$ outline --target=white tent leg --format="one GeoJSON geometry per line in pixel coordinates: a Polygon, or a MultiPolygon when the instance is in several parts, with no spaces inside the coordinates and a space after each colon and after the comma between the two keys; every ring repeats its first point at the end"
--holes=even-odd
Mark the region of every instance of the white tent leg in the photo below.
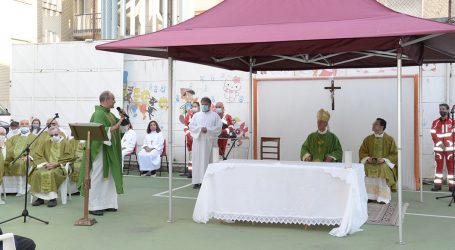
{"type": "Polygon", "coordinates": [[[168,147],[167,152],[168,170],[169,174],[168,178],[169,192],[169,211],[168,222],[173,223],[173,214],[172,185],[173,155],[173,142],[172,138],[173,124],[172,120],[173,114],[172,109],[173,111],[173,98],[172,100],[173,94],[173,62],[172,58],[168,58],[168,115],[168,147]]]}
{"type": "Polygon", "coordinates": [[[250,130],[249,149],[249,153],[248,157],[249,159],[253,159],[254,154],[253,149],[254,151],[253,143],[254,129],[253,118],[254,102],[253,83],[253,78],[252,74],[253,68],[253,59],[254,58],[250,57],[249,64],[249,80],[250,100],[250,127],[249,132],[250,130]]]}
{"type": "Polygon", "coordinates": [[[418,127],[419,135],[419,167],[420,179],[419,177],[420,185],[420,202],[423,202],[423,174],[422,153],[422,142],[423,138],[422,123],[422,77],[422,66],[419,66],[419,73],[418,78],[419,76],[418,89],[418,111],[419,117],[418,119],[419,123],[418,127]]]}
{"type": "Polygon", "coordinates": [[[398,105],[397,112],[397,118],[398,124],[397,128],[398,132],[398,138],[397,142],[398,152],[398,184],[397,182],[398,190],[398,209],[399,231],[399,240],[398,244],[404,244],[403,240],[402,227],[402,174],[401,155],[402,151],[401,144],[402,146],[401,129],[401,108],[402,104],[401,100],[402,84],[402,62],[401,51],[397,53],[397,107],[398,105]]]}

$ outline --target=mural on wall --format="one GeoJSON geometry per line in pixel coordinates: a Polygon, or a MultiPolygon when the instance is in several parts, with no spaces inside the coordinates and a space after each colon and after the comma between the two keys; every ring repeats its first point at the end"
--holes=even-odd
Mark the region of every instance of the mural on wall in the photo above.
{"type": "Polygon", "coordinates": [[[235,75],[232,79],[226,80],[224,81],[224,85],[223,89],[224,93],[224,97],[227,101],[228,102],[237,102],[240,97],[241,84],[240,77],[236,76],[235,75]]]}
{"type": "Polygon", "coordinates": [[[163,84],[146,83],[144,84],[134,83],[128,82],[128,73],[126,70],[124,73],[124,96],[123,100],[125,109],[128,114],[133,121],[140,121],[147,122],[151,120],[162,120],[161,116],[168,108],[168,102],[166,90],[166,86],[163,84]]]}

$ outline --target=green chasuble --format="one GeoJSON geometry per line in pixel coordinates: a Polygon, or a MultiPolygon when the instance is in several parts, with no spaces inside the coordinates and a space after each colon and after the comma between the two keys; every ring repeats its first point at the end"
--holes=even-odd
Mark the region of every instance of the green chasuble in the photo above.
{"type": "MultiPolygon", "coordinates": [[[[14,164],[11,164],[12,161],[18,157],[21,152],[25,149],[26,145],[31,143],[36,136],[31,133],[28,136],[16,135],[7,140],[7,152],[5,162],[9,164],[5,166],[5,176],[26,176],[26,161],[22,159],[18,159],[14,164]]],[[[33,159],[35,159],[36,143],[34,143],[30,148],[30,155],[32,158],[30,161],[30,168],[34,167],[34,163],[33,159]]],[[[25,151],[21,156],[26,156],[25,151]]]]}
{"type": "Polygon", "coordinates": [[[302,157],[307,153],[311,154],[313,162],[323,162],[327,156],[335,157],[333,158],[337,159],[333,162],[342,162],[342,153],[343,153],[341,145],[336,135],[328,131],[324,134],[321,134],[317,131],[310,134],[304,143],[301,148],[300,159],[303,160],[302,157]]]}
{"type": "Polygon", "coordinates": [[[79,180],[81,163],[83,159],[83,153],[85,149],[85,143],[82,143],[78,140],[71,140],[72,147],[73,153],[73,158],[74,162],[72,164],[72,170],[70,175],[70,179],[72,183],[73,182],[77,183],[79,180]]]}
{"type": "Polygon", "coordinates": [[[359,150],[359,159],[361,160],[366,157],[379,158],[384,158],[390,160],[391,163],[395,164],[392,170],[386,163],[377,164],[373,164],[365,163],[365,173],[367,177],[378,178],[384,178],[386,181],[388,186],[390,186],[392,192],[396,192],[397,170],[397,162],[398,158],[397,151],[397,147],[392,137],[385,133],[384,132],[383,137],[377,137],[373,134],[365,138],[359,150]]]}
{"type": "MultiPolygon", "coordinates": [[[[122,195],[123,191],[122,169],[121,154],[121,141],[119,129],[116,130],[111,132],[111,145],[109,146],[103,143],[103,141],[92,141],[90,145],[90,167],[91,167],[102,146],[103,148],[103,177],[107,179],[111,171],[115,184],[117,193],[122,195]]],[[[109,109],[101,106],[95,106],[95,111],[90,120],[91,123],[98,123],[103,124],[107,133],[109,129],[120,120],[112,114],[109,109]]],[[[78,186],[82,196],[83,194],[83,181],[85,173],[85,160],[82,160],[80,170],[80,174],[78,186]]],[[[85,151],[83,154],[83,159],[85,159],[85,151]]]]}
{"type": "Polygon", "coordinates": [[[62,167],[73,160],[72,148],[70,144],[66,139],[62,139],[58,144],[50,140],[49,135],[46,140],[43,140],[36,152],[35,164],[38,166],[32,172],[30,176],[30,186],[31,184],[30,192],[37,193],[57,192],[59,187],[66,177],[68,172],[62,167]],[[60,167],[48,170],[42,165],[46,163],[56,163],[60,164],[60,167]]]}

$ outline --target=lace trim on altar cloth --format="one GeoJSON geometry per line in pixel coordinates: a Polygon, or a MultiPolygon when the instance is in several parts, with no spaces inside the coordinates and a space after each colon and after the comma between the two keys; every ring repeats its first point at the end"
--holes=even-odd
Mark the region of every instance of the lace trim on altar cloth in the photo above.
{"type": "Polygon", "coordinates": [[[212,218],[220,220],[235,221],[253,222],[260,223],[271,223],[292,224],[315,225],[326,225],[331,226],[336,225],[340,225],[342,221],[342,218],[309,218],[289,217],[285,216],[281,217],[263,216],[257,215],[243,215],[237,214],[215,213],[210,213],[209,218],[212,218]]]}

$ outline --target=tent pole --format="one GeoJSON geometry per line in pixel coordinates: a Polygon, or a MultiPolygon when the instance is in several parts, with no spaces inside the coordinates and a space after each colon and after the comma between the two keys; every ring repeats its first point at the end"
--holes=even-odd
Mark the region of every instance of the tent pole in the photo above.
{"type": "Polygon", "coordinates": [[[404,244],[403,240],[402,227],[402,174],[401,155],[402,151],[401,124],[401,110],[402,102],[401,104],[402,81],[402,53],[400,49],[397,54],[397,112],[397,119],[398,127],[397,125],[398,135],[397,145],[398,149],[398,184],[397,182],[398,188],[398,209],[399,231],[399,240],[398,244],[404,244]]]}
{"type": "Polygon", "coordinates": [[[423,139],[422,122],[422,74],[423,72],[422,67],[420,64],[419,68],[418,97],[418,105],[419,113],[418,111],[419,116],[418,121],[419,119],[418,131],[419,129],[419,138],[420,136],[419,143],[419,161],[420,183],[419,188],[420,186],[420,202],[423,202],[423,174],[422,153],[422,143],[423,139]]]}
{"type": "Polygon", "coordinates": [[[254,108],[253,108],[255,100],[254,101],[253,84],[253,79],[252,75],[253,69],[253,59],[250,55],[249,62],[249,81],[250,101],[250,108],[249,106],[250,112],[250,127],[249,131],[250,131],[249,149],[249,153],[248,157],[249,159],[253,159],[253,154],[254,156],[253,149],[254,151],[253,144],[253,140],[254,132],[256,132],[257,131],[253,131],[254,126],[253,123],[253,112],[254,108]]]}
{"type": "MultiPolygon", "coordinates": [[[[168,57],[168,141],[167,157],[168,165],[168,170],[169,174],[168,176],[169,196],[168,205],[169,207],[168,222],[171,223],[173,222],[173,210],[172,187],[172,183],[173,161],[173,139],[172,135],[173,127],[173,71],[173,61],[172,57],[168,57]]],[[[167,27],[170,27],[172,24],[172,6],[173,0],[168,0],[168,18],[167,27]]],[[[169,47],[168,52],[169,54],[169,47]]]]}

